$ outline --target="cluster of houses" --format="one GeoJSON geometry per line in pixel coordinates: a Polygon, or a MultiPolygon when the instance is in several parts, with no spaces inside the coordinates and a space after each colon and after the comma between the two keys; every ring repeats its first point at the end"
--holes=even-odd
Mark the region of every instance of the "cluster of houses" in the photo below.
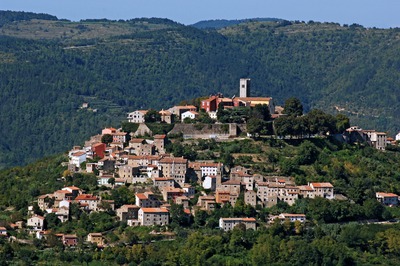
{"type": "MultiPolygon", "coordinates": [[[[176,118],[183,123],[185,119],[196,119],[199,115],[198,111],[203,110],[209,115],[209,117],[215,120],[217,119],[217,112],[219,107],[227,109],[243,106],[244,107],[253,107],[258,104],[264,104],[268,105],[271,114],[275,114],[275,106],[272,97],[251,97],[250,92],[250,79],[244,78],[240,80],[239,97],[234,96],[230,98],[225,97],[220,93],[210,96],[206,99],[202,100],[199,109],[194,105],[176,106],[172,107],[167,110],[163,110],[159,111],[161,122],[172,124],[176,118]]],[[[136,110],[136,111],[128,113],[128,122],[135,123],[145,123],[145,116],[148,110],[136,110]]]]}
{"type": "MultiPolygon", "coordinates": [[[[143,191],[135,191],[135,204],[124,205],[115,207],[114,200],[104,200],[98,195],[86,194],[76,186],[65,187],[50,194],[41,195],[37,199],[38,206],[44,216],[34,213],[33,206],[29,208],[29,217],[26,224],[27,228],[39,238],[45,238],[53,235],[45,223],[45,215],[54,214],[63,223],[71,218],[70,211],[72,204],[76,204],[83,211],[88,212],[115,211],[119,221],[126,222],[128,226],[164,226],[169,224],[171,203],[183,205],[184,212],[188,219],[200,210],[212,212],[220,205],[229,204],[234,206],[240,196],[244,196],[244,203],[253,206],[272,207],[280,201],[292,206],[297,199],[321,197],[332,200],[336,197],[333,185],[328,182],[312,182],[306,185],[297,186],[290,177],[274,176],[265,176],[252,173],[250,169],[239,166],[227,170],[222,163],[210,161],[191,161],[182,157],[176,157],[166,152],[167,135],[155,135],[150,139],[138,138],[137,135],[144,135],[146,129],[139,126],[138,131],[130,135],[120,129],[104,128],[99,135],[94,136],[81,147],[76,145],[68,153],[68,169],[72,174],[76,172],[94,173],[97,177],[98,185],[113,188],[128,184],[139,184],[143,191]],[[190,203],[196,193],[194,184],[201,185],[203,189],[194,207],[190,203]],[[102,139],[106,135],[113,137],[111,142],[103,143],[102,139]]],[[[222,94],[213,95],[201,101],[201,108],[215,120],[218,107],[231,108],[242,106],[254,106],[258,104],[268,104],[271,114],[276,113],[272,98],[262,97],[250,97],[250,79],[240,79],[240,97],[224,98],[222,94]]],[[[345,137],[350,142],[365,141],[376,148],[384,150],[389,140],[385,133],[353,127],[346,130],[345,137]]],[[[196,118],[198,114],[195,106],[176,106],[159,112],[162,122],[173,123],[174,119],[196,118]]],[[[256,219],[252,217],[240,218],[227,217],[219,219],[219,227],[225,231],[229,231],[239,224],[243,225],[248,229],[256,229],[256,219]]],[[[377,192],[376,199],[384,205],[397,206],[400,197],[392,193],[377,192]]],[[[303,222],[307,221],[305,214],[283,213],[277,216],[271,217],[271,221],[276,219],[303,222]]],[[[147,111],[139,110],[128,114],[128,122],[144,124],[147,111]]],[[[78,240],[76,235],[54,234],[66,246],[77,246],[78,240]]],[[[86,237],[88,241],[100,246],[104,246],[104,239],[101,233],[91,233],[86,237]]],[[[0,235],[7,235],[7,230],[0,226],[0,235]]],[[[21,228],[22,224],[16,226],[21,228]]]]}

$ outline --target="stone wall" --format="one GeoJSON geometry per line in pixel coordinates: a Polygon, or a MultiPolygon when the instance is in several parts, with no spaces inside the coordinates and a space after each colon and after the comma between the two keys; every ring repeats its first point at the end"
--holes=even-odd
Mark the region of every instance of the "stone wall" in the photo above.
{"type": "Polygon", "coordinates": [[[184,138],[201,138],[205,139],[214,138],[225,138],[234,137],[238,136],[241,132],[246,132],[246,125],[231,123],[233,124],[175,124],[174,128],[167,134],[178,134],[182,133],[184,138]]]}

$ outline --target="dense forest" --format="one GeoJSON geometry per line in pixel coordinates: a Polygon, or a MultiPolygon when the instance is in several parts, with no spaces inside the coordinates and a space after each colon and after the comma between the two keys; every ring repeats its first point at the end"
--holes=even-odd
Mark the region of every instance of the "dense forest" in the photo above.
{"type": "Polygon", "coordinates": [[[339,110],[351,118],[351,122],[362,127],[388,131],[392,136],[399,130],[400,118],[400,109],[398,105],[400,65],[399,29],[366,29],[359,25],[340,25],[333,23],[274,21],[249,21],[224,28],[203,30],[179,24],[166,19],[134,19],[125,21],[89,20],[74,22],[59,20],[52,16],[19,12],[2,12],[0,26],[0,120],[2,137],[0,141],[0,167],[26,164],[44,156],[63,151],[82,142],[105,126],[118,125],[125,117],[127,112],[142,108],[168,108],[182,101],[212,93],[221,92],[230,97],[238,93],[238,78],[249,76],[252,80],[252,94],[256,96],[272,96],[278,105],[291,96],[298,97],[304,104],[306,112],[314,107],[333,114],[339,110]],[[79,109],[83,102],[89,102],[90,109],[79,109]]]}

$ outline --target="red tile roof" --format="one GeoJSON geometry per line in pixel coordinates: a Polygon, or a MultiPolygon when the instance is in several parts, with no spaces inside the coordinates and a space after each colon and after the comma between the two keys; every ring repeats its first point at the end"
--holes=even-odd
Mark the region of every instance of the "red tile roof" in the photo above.
{"type": "Polygon", "coordinates": [[[331,183],[327,182],[322,182],[324,183],[310,183],[311,186],[315,188],[333,188],[333,185],[331,183]]]}
{"type": "Polygon", "coordinates": [[[393,193],[379,192],[375,193],[378,195],[376,196],[385,197],[398,197],[398,195],[393,193]]]}
{"type": "Polygon", "coordinates": [[[168,213],[169,211],[167,209],[163,208],[141,208],[141,210],[145,213],[168,213]]]}
{"type": "Polygon", "coordinates": [[[80,194],[82,195],[78,195],[75,199],[76,201],[83,200],[98,200],[98,197],[91,194],[80,194]]]}
{"type": "Polygon", "coordinates": [[[145,200],[149,198],[145,195],[146,194],[141,193],[136,193],[136,197],[137,197],[142,200],[145,200]]]}

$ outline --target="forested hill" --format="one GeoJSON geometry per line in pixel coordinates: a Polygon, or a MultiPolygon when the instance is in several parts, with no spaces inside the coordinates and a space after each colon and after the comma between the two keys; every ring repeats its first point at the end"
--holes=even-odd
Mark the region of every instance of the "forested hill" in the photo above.
{"type": "Polygon", "coordinates": [[[251,77],[254,95],[273,96],[279,105],[288,97],[295,96],[301,99],[307,109],[317,107],[333,114],[338,108],[352,119],[352,124],[357,124],[364,128],[387,130],[392,134],[399,130],[400,121],[399,88],[400,49],[399,45],[400,29],[366,29],[358,25],[342,26],[333,23],[269,22],[248,22],[218,30],[201,30],[165,19],[134,19],[126,21],[90,20],[75,22],[38,17],[26,19],[18,17],[0,24],[0,133],[0,166],[24,164],[40,157],[69,149],[72,145],[81,143],[104,126],[119,125],[127,112],[140,108],[167,108],[183,100],[218,92],[231,96],[238,94],[238,80],[242,77],[251,77]],[[83,102],[88,102],[91,109],[79,109],[83,102]]]}
{"type": "Polygon", "coordinates": [[[284,21],[282,19],[272,18],[254,18],[252,19],[246,19],[228,20],[224,19],[208,20],[200,21],[196,23],[191,25],[192,26],[199,29],[223,29],[221,28],[237,25],[242,23],[255,22],[280,22],[284,21]]]}

